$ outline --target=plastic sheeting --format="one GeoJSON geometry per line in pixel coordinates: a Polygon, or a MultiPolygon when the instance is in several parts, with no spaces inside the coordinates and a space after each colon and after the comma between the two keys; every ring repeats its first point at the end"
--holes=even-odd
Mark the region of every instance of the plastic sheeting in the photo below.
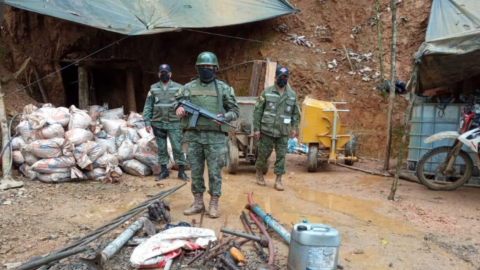
{"type": "Polygon", "coordinates": [[[427,90],[445,86],[467,79],[476,75],[480,74],[480,65],[477,63],[480,56],[480,5],[478,0],[435,0],[433,1],[425,41],[414,56],[417,65],[419,65],[416,89],[417,94],[421,94],[427,90]]]}
{"type": "Polygon", "coordinates": [[[297,12],[287,0],[47,0],[4,0],[6,4],[22,9],[87,25],[97,28],[129,35],[136,35],[151,34],[178,30],[180,28],[202,28],[223,26],[239,24],[263,20],[297,12]]]}

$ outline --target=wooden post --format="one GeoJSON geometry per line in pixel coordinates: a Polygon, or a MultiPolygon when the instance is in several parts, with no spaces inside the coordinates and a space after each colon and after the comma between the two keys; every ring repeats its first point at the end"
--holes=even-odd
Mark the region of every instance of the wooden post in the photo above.
{"type": "MultiPolygon", "coordinates": [[[[9,140],[8,127],[6,112],[4,100],[4,95],[3,90],[1,84],[0,85],[0,123],[2,135],[2,149],[4,149],[6,145],[7,145],[9,140]]],[[[11,164],[10,161],[11,158],[10,154],[11,154],[9,150],[7,149],[4,153],[2,157],[2,166],[3,176],[4,178],[9,169],[11,164]]]]}
{"type": "Polygon", "coordinates": [[[385,154],[384,171],[388,171],[389,169],[390,153],[391,149],[392,137],[392,119],[393,111],[395,100],[395,76],[396,72],[395,67],[395,61],[396,53],[395,51],[396,47],[397,25],[396,15],[397,13],[396,0],[391,0],[392,20],[392,33],[391,56],[391,60],[390,95],[390,99],[388,111],[387,128],[387,142],[385,154]]]}
{"type": "MultiPolygon", "coordinates": [[[[397,160],[397,165],[395,173],[394,180],[392,183],[391,191],[388,197],[388,200],[394,200],[395,196],[398,186],[398,181],[400,177],[403,162],[403,158],[404,150],[406,146],[406,138],[408,133],[408,129],[411,119],[412,110],[416,100],[416,93],[417,79],[419,64],[415,62],[415,65],[412,76],[411,81],[412,86],[411,88],[411,92],[409,93],[410,97],[405,116],[405,121],[401,144],[398,155],[397,160]]],[[[392,91],[392,88],[389,90],[392,91]]]]}
{"type": "Polygon", "coordinates": [[[133,70],[129,68],[129,69],[126,70],[126,75],[127,80],[126,83],[126,87],[127,107],[129,111],[133,111],[136,112],[136,103],[135,94],[134,83],[133,70]]]}
{"type": "Polygon", "coordinates": [[[249,90],[249,96],[256,96],[258,95],[258,91],[259,81],[262,69],[263,61],[255,61],[253,65],[252,73],[249,90]]]}
{"type": "Polygon", "coordinates": [[[46,94],[45,90],[43,86],[43,84],[40,80],[41,78],[38,71],[35,63],[33,59],[30,59],[31,63],[35,76],[38,85],[42,96],[43,100],[44,103],[48,103],[48,98],[46,94]]]}
{"type": "Polygon", "coordinates": [[[78,88],[79,94],[79,108],[82,109],[87,109],[89,105],[89,96],[88,75],[88,71],[85,67],[79,66],[78,69],[78,82],[79,90],[78,88]]]}
{"type": "Polygon", "coordinates": [[[275,81],[275,74],[277,66],[277,63],[275,62],[270,61],[270,58],[267,58],[266,67],[265,83],[264,87],[266,88],[270,86],[273,86],[275,81]]]}
{"type": "Polygon", "coordinates": [[[377,32],[378,45],[379,61],[381,77],[381,88],[382,94],[384,97],[386,96],[385,83],[384,67],[383,60],[383,43],[381,31],[382,29],[381,25],[380,10],[380,0],[376,0],[376,12],[377,32]]]}

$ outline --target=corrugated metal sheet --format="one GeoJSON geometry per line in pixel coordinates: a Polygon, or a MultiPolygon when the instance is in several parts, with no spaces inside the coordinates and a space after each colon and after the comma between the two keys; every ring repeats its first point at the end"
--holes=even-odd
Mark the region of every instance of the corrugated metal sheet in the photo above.
{"type": "Polygon", "coordinates": [[[162,32],[173,31],[183,28],[202,28],[223,26],[239,24],[268,19],[297,12],[287,0],[4,0],[6,4],[22,9],[98,28],[129,35],[153,34],[162,32]]]}

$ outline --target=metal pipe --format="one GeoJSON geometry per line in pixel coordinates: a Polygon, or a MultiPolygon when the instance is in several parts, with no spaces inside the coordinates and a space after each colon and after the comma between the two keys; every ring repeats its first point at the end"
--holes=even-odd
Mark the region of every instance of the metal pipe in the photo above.
{"type": "MultiPolygon", "coordinates": [[[[243,224],[247,232],[253,235],[255,235],[255,234],[252,230],[251,226],[247,217],[244,211],[242,211],[242,215],[240,217],[241,221],[243,224]]],[[[258,254],[261,258],[263,261],[267,261],[267,257],[261,246],[256,242],[253,242],[254,245],[257,250],[258,254]]]]}
{"type": "Polygon", "coordinates": [[[171,259],[167,261],[164,267],[164,270],[170,270],[171,267],[173,262],[173,259],[171,259]]]}
{"type": "MultiPolygon", "coordinates": [[[[186,185],[184,182],[183,184],[165,191],[159,193],[150,199],[145,201],[123,214],[119,215],[113,220],[103,225],[96,229],[91,233],[85,236],[71,244],[47,256],[46,258],[52,257],[59,253],[66,251],[74,247],[79,246],[83,246],[97,239],[101,236],[109,232],[122,224],[138,214],[147,208],[157,200],[159,199],[163,199],[176,191],[186,185]],[[129,213],[128,216],[126,213],[129,213]],[[121,220],[117,220],[121,218],[121,220]]],[[[56,260],[50,260],[48,266],[42,266],[39,270],[46,270],[49,265],[56,260]]]]}
{"type": "MultiPolygon", "coordinates": [[[[269,265],[273,265],[274,263],[274,249],[273,242],[270,237],[267,231],[263,225],[257,219],[252,211],[250,211],[249,214],[251,218],[264,235],[268,240],[269,242],[268,246],[269,250],[269,256],[268,263],[269,265]]],[[[253,197],[252,199],[253,194],[251,191],[248,195],[248,200],[251,206],[253,203],[253,197]]]]}
{"type": "Polygon", "coordinates": [[[94,257],[86,258],[82,258],[81,260],[92,268],[95,269],[103,269],[107,261],[117,252],[122,248],[129,239],[135,235],[137,231],[138,231],[143,227],[145,220],[148,220],[146,214],[140,218],[131,225],[105,248],[101,252],[97,253],[94,257]]]}
{"type": "Polygon", "coordinates": [[[251,204],[246,206],[246,208],[252,211],[257,215],[271,228],[286,241],[287,244],[290,244],[290,233],[274,219],[273,220],[272,216],[266,213],[256,204],[251,204]]]}
{"type": "Polygon", "coordinates": [[[244,238],[255,241],[261,244],[262,246],[267,247],[268,247],[268,240],[264,237],[257,236],[241,232],[233,230],[226,228],[221,228],[221,231],[225,233],[233,235],[244,238]]]}
{"type": "Polygon", "coordinates": [[[83,246],[67,251],[58,253],[32,262],[28,262],[18,267],[17,270],[25,270],[34,269],[45,264],[71,256],[85,251],[91,248],[87,246],[83,246]]]}
{"type": "Polygon", "coordinates": [[[225,233],[237,236],[248,239],[259,242],[263,240],[262,239],[261,237],[249,234],[237,231],[226,228],[221,228],[221,231],[225,233]]]}

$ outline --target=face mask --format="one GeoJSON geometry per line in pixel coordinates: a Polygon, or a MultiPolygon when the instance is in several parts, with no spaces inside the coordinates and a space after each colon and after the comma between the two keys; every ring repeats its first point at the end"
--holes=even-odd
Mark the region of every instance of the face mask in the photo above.
{"type": "Polygon", "coordinates": [[[215,72],[215,70],[214,69],[206,68],[198,68],[198,73],[201,81],[205,83],[209,83],[213,80],[215,72]]]}
{"type": "Polygon", "coordinates": [[[170,78],[169,74],[161,74],[160,76],[160,80],[165,83],[169,81],[170,79],[170,78]]]}
{"type": "Polygon", "coordinates": [[[276,80],[278,81],[276,82],[277,86],[279,86],[281,88],[285,87],[287,85],[288,79],[286,78],[281,78],[276,80]]]}

